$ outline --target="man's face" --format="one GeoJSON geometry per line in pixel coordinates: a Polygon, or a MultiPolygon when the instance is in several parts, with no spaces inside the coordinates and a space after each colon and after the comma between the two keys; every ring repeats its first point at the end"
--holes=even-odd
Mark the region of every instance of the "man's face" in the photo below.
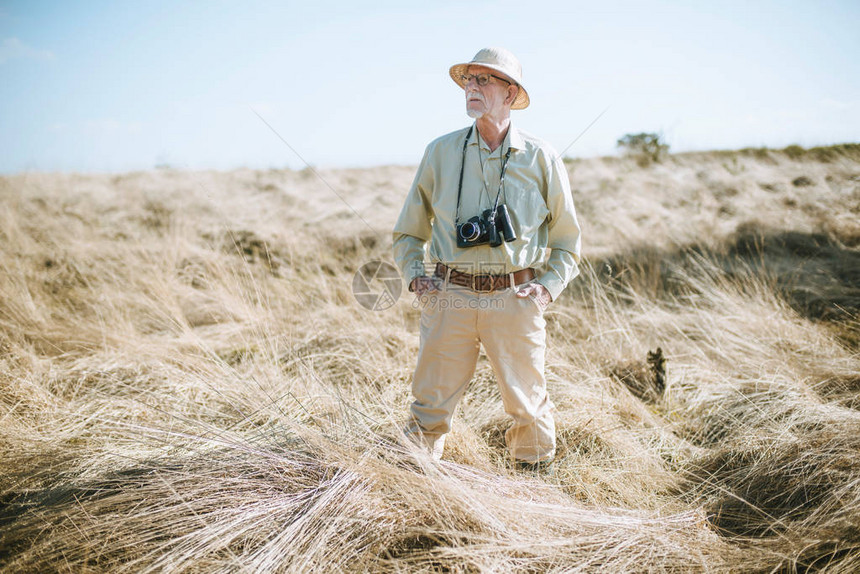
{"type": "MultiPolygon", "coordinates": [[[[470,80],[465,86],[466,106],[468,116],[475,119],[488,115],[497,118],[506,107],[505,100],[508,96],[510,84],[496,77],[491,77],[490,82],[484,86],[479,86],[475,79],[470,80]]],[[[495,76],[502,76],[497,71],[481,66],[468,66],[467,73],[472,75],[485,74],[491,74],[495,76]]]]}

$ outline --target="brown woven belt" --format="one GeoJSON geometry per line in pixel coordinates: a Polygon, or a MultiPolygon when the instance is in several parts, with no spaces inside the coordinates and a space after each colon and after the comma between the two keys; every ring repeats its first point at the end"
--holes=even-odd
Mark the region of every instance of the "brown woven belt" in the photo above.
{"type": "MultiPolygon", "coordinates": [[[[470,274],[452,269],[441,263],[436,263],[435,276],[444,279],[450,269],[449,283],[460,286],[467,287],[475,291],[484,292],[506,289],[510,286],[510,274],[502,274],[498,275],[486,274],[470,274]]],[[[514,286],[531,281],[535,276],[535,272],[533,268],[528,268],[513,272],[514,286]]]]}

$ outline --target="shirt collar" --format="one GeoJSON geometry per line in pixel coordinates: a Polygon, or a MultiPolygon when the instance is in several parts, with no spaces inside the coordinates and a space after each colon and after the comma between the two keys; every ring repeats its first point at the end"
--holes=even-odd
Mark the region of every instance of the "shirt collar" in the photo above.
{"type": "MultiPolygon", "coordinates": [[[[502,144],[502,153],[505,153],[508,147],[512,148],[512,150],[521,150],[525,149],[525,143],[521,134],[512,123],[509,126],[508,132],[502,144]]],[[[469,145],[478,145],[479,135],[476,124],[473,124],[472,133],[469,140],[469,145]]]]}
{"type": "Polygon", "coordinates": [[[525,149],[525,143],[523,138],[520,132],[512,125],[511,125],[508,133],[506,137],[509,147],[515,150],[521,150],[525,149]]]}

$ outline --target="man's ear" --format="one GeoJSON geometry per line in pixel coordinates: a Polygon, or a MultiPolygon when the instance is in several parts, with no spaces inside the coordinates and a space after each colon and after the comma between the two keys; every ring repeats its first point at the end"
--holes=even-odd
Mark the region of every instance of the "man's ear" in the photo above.
{"type": "Polygon", "coordinates": [[[504,103],[512,105],[516,99],[519,92],[519,86],[515,84],[511,84],[508,88],[508,96],[504,103]],[[510,89],[513,88],[513,90],[510,89]]]}

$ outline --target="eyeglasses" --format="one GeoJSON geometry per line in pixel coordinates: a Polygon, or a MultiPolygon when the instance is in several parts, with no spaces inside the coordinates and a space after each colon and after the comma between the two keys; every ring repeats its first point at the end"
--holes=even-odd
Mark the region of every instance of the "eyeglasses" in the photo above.
{"type": "Polygon", "coordinates": [[[462,74],[460,77],[463,84],[464,85],[468,84],[473,78],[476,81],[477,85],[482,87],[489,84],[491,77],[505,82],[510,85],[513,83],[504,78],[488,73],[482,73],[480,74],[462,74]]]}

